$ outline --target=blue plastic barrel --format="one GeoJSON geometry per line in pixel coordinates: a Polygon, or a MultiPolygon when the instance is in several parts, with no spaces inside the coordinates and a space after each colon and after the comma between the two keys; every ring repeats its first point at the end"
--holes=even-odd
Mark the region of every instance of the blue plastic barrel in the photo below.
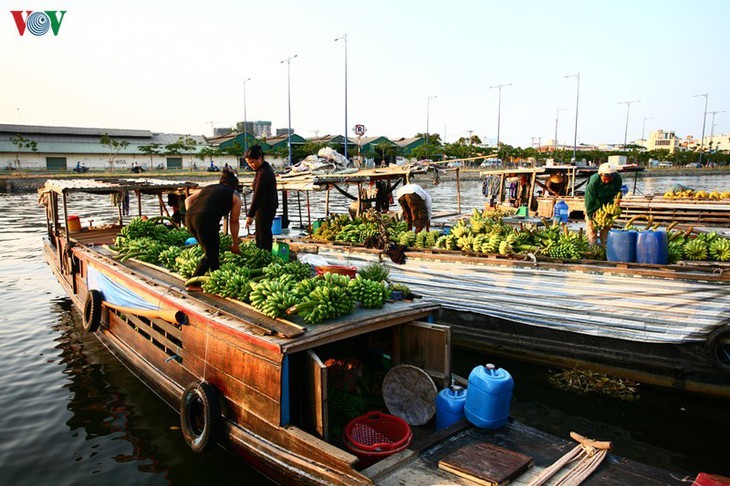
{"type": "Polygon", "coordinates": [[[464,408],[466,400],[467,392],[463,387],[457,385],[453,385],[440,391],[436,398],[436,430],[441,430],[446,428],[459,421],[465,417],[464,408]]]}
{"type": "Polygon", "coordinates": [[[282,232],[282,220],[280,216],[275,216],[273,221],[272,224],[272,234],[275,235],[280,235],[282,232]]]}
{"type": "Polygon", "coordinates": [[[665,231],[642,231],[638,232],[636,246],[636,262],[641,263],[659,264],[660,265],[668,263],[668,239],[665,231]]]}
{"type": "Polygon", "coordinates": [[[569,205],[565,201],[561,200],[555,204],[554,208],[553,219],[564,223],[568,222],[569,216],[569,205]]]}
{"type": "Polygon", "coordinates": [[[481,428],[496,429],[504,425],[508,421],[514,381],[510,374],[505,369],[497,369],[492,363],[485,366],[476,366],[469,375],[469,384],[464,411],[467,418],[473,425],[481,428]]]}
{"type": "Polygon", "coordinates": [[[625,230],[610,230],[608,234],[606,248],[606,256],[608,261],[625,262],[636,262],[637,231],[633,230],[623,231],[625,230]]]}

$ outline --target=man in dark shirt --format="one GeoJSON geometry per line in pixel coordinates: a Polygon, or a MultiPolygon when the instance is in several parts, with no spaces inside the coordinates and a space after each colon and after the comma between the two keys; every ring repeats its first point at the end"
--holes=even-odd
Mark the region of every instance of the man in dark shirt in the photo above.
{"type": "MultiPolygon", "coordinates": [[[[235,193],[238,187],[238,179],[232,171],[224,170],[218,184],[210,185],[191,195],[186,200],[186,225],[191,234],[197,239],[204,251],[204,256],[192,276],[202,276],[209,270],[216,270],[220,267],[219,255],[220,247],[219,226],[222,218],[230,212],[230,229],[233,240],[232,253],[239,253],[239,216],[242,204],[240,198],[235,193]]],[[[189,290],[197,290],[196,287],[189,290]]]]}
{"type": "Polygon", "coordinates": [[[278,206],[278,198],[276,188],[276,177],[272,168],[264,159],[263,151],[259,145],[254,145],[247,150],[245,157],[247,163],[255,173],[253,184],[253,197],[247,213],[246,228],[250,227],[251,223],[255,222],[256,230],[255,234],[257,247],[264,250],[271,251],[273,242],[272,225],[278,206]]]}

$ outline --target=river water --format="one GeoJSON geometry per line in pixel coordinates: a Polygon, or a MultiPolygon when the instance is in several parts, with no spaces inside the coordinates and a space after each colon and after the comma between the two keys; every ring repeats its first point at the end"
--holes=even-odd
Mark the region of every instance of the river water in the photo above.
{"type": "MultiPolygon", "coordinates": [[[[0,395],[0,426],[4,440],[0,441],[0,476],[5,484],[62,485],[91,484],[208,484],[236,482],[266,485],[267,479],[220,448],[202,457],[189,451],[179,430],[179,416],[122,366],[95,338],[80,331],[80,317],[42,258],[41,238],[45,231],[44,210],[36,204],[36,194],[0,194],[0,308],[5,309],[0,315],[0,368],[7,379],[6,391],[0,395]]],[[[578,396],[551,388],[544,368],[504,361],[497,362],[514,375],[516,384],[512,415],[517,419],[566,438],[570,429],[603,440],[613,440],[618,454],[678,471],[678,475],[703,471],[730,475],[730,458],[725,447],[716,447],[718,440],[730,436],[730,419],[726,403],[642,387],[640,401],[628,403],[606,398],[578,396]]],[[[730,176],[693,178],[639,180],[640,189],[659,193],[678,182],[700,189],[730,190],[730,176]]],[[[96,200],[81,197],[73,206],[84,222],[93,217],[98,225],[107,209],[96,200]]],[[[456,196],[453,181],[430,188],[435,210],[452,207],[456,196]]],[[[489,357],[456,350],[454,371],[466,377],[473,366],[484,363],[489,357]]],[[[462,182],[462,206],[467,209],[484,205],[479,181],[462,182]]],[[[323,215],[322,199],[318,196],[311,198],[312,218],[323,215]]],[[[290,219],[299,218],[295,196],[290,201],[290,219]]],[[[345,206],[339,202],[332,207],[341,209],[345,206]]],[[[306,203],[302,215],[306,222],[306,203]]]]}

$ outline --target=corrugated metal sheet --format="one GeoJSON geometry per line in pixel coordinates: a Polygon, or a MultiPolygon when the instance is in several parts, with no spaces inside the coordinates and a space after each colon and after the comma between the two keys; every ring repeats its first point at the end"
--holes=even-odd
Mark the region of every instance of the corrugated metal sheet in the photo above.
{"type": "MultiPolygon", "coordinates": [[[[724,322],[730,322],[730,287],[727,283],[603,274],[540,268],[520,268],[506,266],[438,261],[410,258],[405,265],[396,265],[389,261],[382,262],[390,269],[392,280],[405,283],[415,292],[450,309],[468,311],[526,324],[597,336],[656,343],[703,342],[709,333],[724,322]]],[[[360,266],[379,260],[379,255],[320,247],[319,253],[331,263],[360,266]]]]}
{"type": "Polygon", "coordinates": [[[0,133],[8,133],[12,135],[20,134],[25,135],[67,135],[100,136],[107,134],[111,137],[140,137],[149,138],[153,134],[148,130],[122,129],[94,128],[70,127],[40,126],[27,125],[0,124],[0,133]]]}

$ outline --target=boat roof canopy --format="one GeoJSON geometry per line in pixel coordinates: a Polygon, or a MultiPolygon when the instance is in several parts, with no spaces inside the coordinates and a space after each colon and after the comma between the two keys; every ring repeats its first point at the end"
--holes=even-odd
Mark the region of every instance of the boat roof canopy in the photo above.
{"type": "MultiPolygon", "coordinates": [[[[495,175],[503,175],[512,174],[516,175],[523,174],[538,174],[558,172],[575,172],[576,175],[588,177],[598,171],[598,166],[557,165],[551,166],[544,166],[532,168],[523,168],[499,169],[480,171],[480,177],[495,175]]],[[[617,166],[618,172],[642,172],[644,168],[635,164],[617,166]]]]}
{"type": "Polygon", "coordinates": [[[277,189],[292,190],[317,191],[327,189],[329,184],[348,184],[367,183],[374,180],[399,179],[409,177],[414,174],[420,174],[427,171],[427,167],[421,166],[400,166],[396,167],[392,167],[368,169],[362,169],[355,172],[345,172],[328,174],[322,173],[318,174],[306,173],[298,174],[290,173],[277,178],[277,189]]]}
{"type": "Polygon", "coordinates": [[[138,191],[151,194],[167,192],[190,188],[198,187],[198,183],[186,181],[176,181],[160,179],[134,178],[135,179],[116,178],[114,179],[79,179],[47,180],[40,192],[54,192],[61,194],[76,192],[83,192],[104,194],[108,194],[123,191],[138,191]]]}

